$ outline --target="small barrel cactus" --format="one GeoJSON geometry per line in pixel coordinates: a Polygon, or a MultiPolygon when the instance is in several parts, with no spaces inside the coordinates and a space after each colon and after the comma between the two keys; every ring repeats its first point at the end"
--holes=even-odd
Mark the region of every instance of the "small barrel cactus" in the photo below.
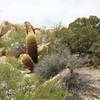
{"type": "Polygon", "coordinates": [[[27,67],[32,73],[34,70],[34,63],[31,58],[28,54],[22,54],[23,55],[20,55],[21,62],[22,62],[24,66],[25,64],[26,69],[27,67]]]}
{"type": "Polygon", "coordinates": [[[38,56],[37,43],[36,38],[33,33],[29,33],[26,37],[26,53],[30,56],[34,63],[37,63],[38,61],[38,56]]]}

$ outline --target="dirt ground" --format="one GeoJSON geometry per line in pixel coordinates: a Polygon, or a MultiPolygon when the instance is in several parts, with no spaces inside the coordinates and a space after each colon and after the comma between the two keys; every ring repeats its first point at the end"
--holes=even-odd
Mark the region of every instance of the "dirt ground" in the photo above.
{"type": "Polygon", "coordinates": [[[69,86],[70,90],[74,95],[67,98],[65,99],[68,100],[100,100],[100,68],[96,69],[98,68],[88,67],[82,67],[84,68],[80,68],[75,70],[75,74],[71,77],[71,79],[66,81],[67,85],[69,86]]]}

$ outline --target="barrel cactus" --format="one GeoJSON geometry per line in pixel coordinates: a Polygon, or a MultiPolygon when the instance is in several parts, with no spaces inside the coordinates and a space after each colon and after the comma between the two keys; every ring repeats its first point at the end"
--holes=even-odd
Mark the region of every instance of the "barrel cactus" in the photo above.
{"type": "Polygon", "coordinates": [[[36,38],[33,33],[29,33],[26,37],[26,53],[30,56],[34,63],[37,63],[38,61],[38,56],[37,43],[36,38]]]}

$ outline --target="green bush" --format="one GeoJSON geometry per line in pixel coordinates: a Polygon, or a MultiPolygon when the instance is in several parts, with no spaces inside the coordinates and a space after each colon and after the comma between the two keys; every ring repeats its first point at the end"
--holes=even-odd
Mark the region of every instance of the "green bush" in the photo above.
{"type": "Polygon", "coordinates": [[[88,18],[79,18],[75,20],[75,21],[70,24],[69,23],[68,32],[69,34],[73,34],[71,35],[69,35],[68,38],[68,44],[72,53],[81,53],[79,54],[85,53],[85,54],[89,53],[89,49],[97,42],[99,41],[100,44],[100,35],[99,37],[100,32],[97,30],[99,30],[99,26],[98,25],[100,22],[99,18],[98,18],[95,16],[91,16],[88,18]]]}
{"type": "Polygon", "coordinates": [[[20,82],[21,80],[21,76],[22,76],[20,71],[18,69],[14,68],[13,67],[11,64],[7,63],[8,64],[4,64],[0,65],[0,83],[4,82],[7,83],[8,88],[9,88],[13,89],[17,87],[17,82],[20,82]]]}

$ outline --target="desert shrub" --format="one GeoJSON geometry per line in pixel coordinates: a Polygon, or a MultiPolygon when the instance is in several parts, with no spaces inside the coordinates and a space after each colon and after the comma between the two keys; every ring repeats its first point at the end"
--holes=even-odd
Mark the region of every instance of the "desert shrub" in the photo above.
{"type": "Polygon", "coordinates": [[[7,51],[11,51],[16,52],[16,56],[17,56],[21,55],[19,54],[25,52],[25,35],[26,37],[24,30],[19,30],[17,31],[13,31],[10,33],[9,34],[7,37],[7,39],[0,39],[0,47],[3,47],[7,49],[7,51]]]}
{"type": "Polygon", "coordinates": [[[12,100],[10,99],[19,100],[26,100],[30,99],[28,100],[34,100],[30,98],[33,98],[33,94],[35,91],[33,90],[45,81],[39,76],[35,74],[31,77],[24,77],[24,74],[20,72],[19,68],[18,70],[16,66],[12,66],[15,64],[13,62],[12,64],[10,60],[8,64],[8,62],[5,64],[0,65],[0,99],[3,100],[12,100]]]}
{"type": "Polygon", "coordinates": [[[21,74],[19,70],[15,68],[13,68],[13,66],[11,64],[7,63],[8,64],[4,64],[0,65],[0,83],[5,82],[6,82],[8,87],[10,88],[14,88],[13,89],[17,86],[17,82],[21,81],[21,74]]]}
{"type": "Polygon", "coordinates": [[[20,71],[16,68],[12,68],[14,67],[9,63],[5,63],[7,64],[1,64],[0,67],[0,91],[3,91],[1,92],[0,92],[0,96],[1,100],[11,100],[12,97],[13,99],[14,92],[18,87],[18,86],[22,79],[22,75],[20,71]]]}
{"type": "MultiPolygon", "coordinates": [[[[92,87],[90,85],[92,82],[92,80],[91,80],[89,75],[84,76],[84,75],[77,73],[73,73],[73,74],[65,76],[62,81],[61,83],[63,88],[64,88],[70,91],[72,94],[70,97],[65,97],[67,98],[65,99],[70,98],[74,98],[72,100],[74,99],[77,100],[84,100],[82,99],[77,99],[80,98],[80,94],[79,96],[80,92],[84,92],[82,91],[86,92],[86,90],[90,90],[88,89],[92,87]]],[[[71,99],[68,99],[68,100],[70,100],[71,99]]]]}
{"type": "Polygon", "coordinates": [[[83,27],[82,29],[81,27],[80,33],[75,33],[77,34],[72,33],[75,34],[71,37],[70,37],[69,41],[69,45],[72,52],[73,53],[81,53],[79,54],[83,53],[87,53],[88,51],[95,41],[97,41],[98,34],[93,28],[89,27],[83,27]]]}
{"type": "Polygon", "coordinates": [[[49,42],[51,44],[47,47],[49,48],[45,51],[45,55],[48,55],[49,54],[63,52],[61,51],[67,47],[67,40],[66,36],[68,35],[67,32],[68,31],[67,28],[60,25],[55,28],[50,30],[41,30],[41,32],[39,33],[37,33],[37,38],[38,44],[47,43],[49,42]]]}
{"type": "Polygon", "coordinates": [[[4,92],[2,91],[0,91],[0,100],[7,100],[7,98],[4,92]]]}
{"type": "Polygon", "coordinates": [[[100,64],[100,57],[96,56],[97,55],[92,55],[92,57],[90,59],[93,64],[92,64],[95,68],[99,66],[100,64]]]}
{"type": "Polygon", "coordinates": [[[37,38],[38,45],[39,44],[50,42],[50,39],[52,35],[52,32],[50,32],[47,30],[42,30],[36,34],[37,38]]]}
{"type": "Polygon", "coordinates": [[[59,72],[63,69],[65,68],[66,64],[65,58],[61,57],[61,55],[59,54],[51,54],[53,55],[48,55],[46,56],[36,65],[35,70],[36,73],[44,77],[44,78],[48,78],[52,77],[57,74],[59,73],[57,72],[59,72]]]}
{"type": "Polygon", "coordinates": [[[70,55],[72,56],[68,56],[66,66],[67,67],[71,70],[73,70],[77,68],[84,67],[84,66],[89,64],[90,60],[89,60],[88,56],[82,57],[77,57],[77,55],[70,55]]]}
{"type": "Polygon", "coordinates": [[[35,99],[33,100],[38,99],[38,100],[42,99],[55,100],[59,100],[63,99],[69,95],[70,95],[66,89],[60,88],[55,88],[57,87],[53,88],[55,87],[50,87],[50,85],[49,85],[47,86],[46,86],[42,88],[41,88],[37,91],[36,92],[33,98],[35,99]]]}
{"type": "MultiPolygon", "coordinates": [[[[23,82],[22,80],[18,88],[16,89],[14,97],[17,98],[14,100],[24,100],[22,99],[27,100],[33,100],[33,97],[35,96],[33,96],[35,92],[35,88],[39,86],[39,85],[43,83],[44,80],[39,76],[38,75],[34,75],[31,77],[25,77],[27,78],[23,79],[23,82]]],[[[36,99],[35,97],[34,100],[36,99]]]]}
{"type": "Polygon", "coordinates": [[[18,69],[23,70],[23,66],[21,65],[19,57],[18,59],[16,58],[8,57],[7,59],[6,57],[6,61],[9,65],[14,66],[12,67],[18,69]]]}
{"type": "Polygon", "coordinates": [[[100,34],[99,27],[100,19],[98,17],[94,16],[90,16],[89,18],[79,18],[77,19],[73,22],[69,24],[67,38],[66,36],[68,47],[69,47],[72,54],[76,54],[77,53],[81,56],[85,56],[89,55],[89,58],[94,65],[98,65],[99,63],[98,64],[100,57],[100,49],[99,51],[100,47],[100,34]]]}
{"type": "Polygon", "coordinates": [[[78,56],[80,55],[71,55],[69,50],[67,48],[65,49],[61,52],[59,54],[55,53],[50,54],[52,55],[47,55],[42,59],[40,61],[36,66],[35,68],[35,72],[40,75],[47,79],[52,77],[57,74],[62,70],[67,67],[68,68],[71,70],[73,70],[77,68],[84,67],[84,66],[89,64],[90,61],[88,56],[80,57],[78,56]]]}
{"type": "Polygon", "coordinates": [[[63,27],[60,26],[60,27],[55,28],[52,34],[53,34],[53,36],[51,40],[51,47],[48,49],[50,49],[49,52],[51,49],[51,53],[54,52],[59,53],[63,51],[64,49],[68,47],[67,42],[67,34],[68,36],[67,31],[68,33],[67,28],[63,27]]]}
{"type": "Polygon", "coordinates": [[[100,22],[99,18],[98,18],[95,16],[91,16],[88,18],[79,18],[75,20],[75,21],[70,24],[69,23],[68,32],[70,34],[74,34],[69,36],[71,37],[68,37],[68,44],[72,53],[80,53],[80,54],[84,53],[86,54],[91,52],[88,52],[90,48],[94,46],[96,42],[100,43],[99,39],[100,40],[99,32],[100,33],[98,30],[99,29],[98,25],[100,22]]]}
{"type": "Polygon", "coordinates": [[[72,94],[70,93],[65,89],[60,86],[61,82],[61,80],[60,79],[56,77],[56,78],[49,80],[45,82],[39,86],[35,89],[35,93],[33,95],[33,99],[38,99],[38,100],[42,99],[55,100],[62,100],[66,97],[72,94]]]}

